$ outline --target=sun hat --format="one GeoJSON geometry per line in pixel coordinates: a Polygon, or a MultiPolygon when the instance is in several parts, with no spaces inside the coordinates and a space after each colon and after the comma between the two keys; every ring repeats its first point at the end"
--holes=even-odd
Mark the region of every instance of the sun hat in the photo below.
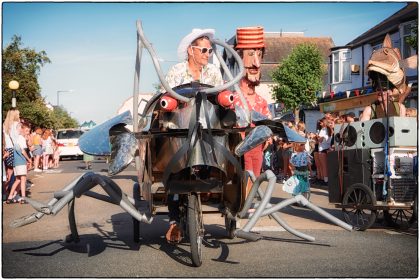
{"type": "Polygon", "coordinates": [[[178,51],[177,49],[178,57],[181,60],[186,60],[187,58],[187,50],[191,43],[198,38],[203,36],[207,36],[210,40],[214,38],[215,30],[213,29],[203,29],[193,28],[191,32],[182,39],[178,46],[178,51]]]}
{"type": "Polygon", "coordinates": [[[236,40],[237,42],[236,49],[251,48],[264,48],[264,32],[263,27],[259,26],[255,26],[257,27],[243,27],[237,28],[236,33],[236,40]]]}

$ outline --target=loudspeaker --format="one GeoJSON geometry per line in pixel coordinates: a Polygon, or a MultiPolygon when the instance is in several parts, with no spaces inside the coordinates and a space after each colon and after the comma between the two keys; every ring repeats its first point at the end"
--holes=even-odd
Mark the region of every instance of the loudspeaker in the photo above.
{"type": "MultiPolygon", "coordinates": [[[[377,119],[374,119],[362,122],[355,122],[348,124],[337,124],[334,128],[334,140],[336,146],[343,142],[344,146],[344,150],[371,148],[383,148],[385,145],[386,118],[381,118],[377,119]],[[340,138],[340,130],[344,129],[340,138]]],[[[417,146],[417,119],[412,117],[389,117],[389,147],[413,147],[417,146]]]]}
{"type": "MultiPolygon", "coordinates": [[[[392,147],[406,146],[407,147],[413,147],[417,146],[417,119],[412,117],[389,117],[389,146],[392,147]]],[[[385,146],[386,118],[381,118],[370,120],[365,122],[364,127],[365,133],[365,148],[379,148],[385,146]]]]}
{"type": "Polygon", "coordinates": [[[327,153],[328,177],[328,183],[329,203],[342,203],[343,196],[350,186],[357,183],[362,183],[368,186],[371,186],[371,172],[372,174],[370,149],[349,149],[351,150],[335,151],[327,153]],[[342,166],[342,187],[340,187],[340,178],[339,166],[342,166]]]}
{"type": "Polygon", "coordinates": [[[334,126],[334,136],[335,146],[342,145],[344,150],[348,150],[360,148],[364,148],[364,135],[363,137],[364,131],[363,122],[355,122],[351,123],[338,124],[334,126]],[[340,131],[342,132],[340,136],[340,131]]]}

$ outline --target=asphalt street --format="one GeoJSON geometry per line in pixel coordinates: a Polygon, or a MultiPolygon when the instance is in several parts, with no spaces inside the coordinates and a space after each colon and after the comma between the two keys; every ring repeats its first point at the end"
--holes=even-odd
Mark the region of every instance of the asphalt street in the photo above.
{"type": "MultiPolygon", "coordinates": [[[[166,243],[164,237],[167,227],[167,215],[156,215],[151,225],[141,224],[141,243],[133,243],[131,217],[118,207],[83,196],[76,200],[76,220],[81,239],[79,243],[66,243],[62,240],[69,232],[66,207],[55,216],[45,216],[37,222],[20,228],[12,228],[8,225],[15,219],[34,212],[29,205],[3,205],[2,260],[2,276],[7,278],[46,277],[186,277],[226,277],[230,278],[249,277],[346,277],[416,278],[418,274],[418,240],[417,231],[399,231],[386,227],[379,221],[370,229],[364,232],[348,232],[308,209],[294,206],[288,207],[281,212],[281,217],[291,226],[316,238],[314,242],[304,241],[281,228],[274,220],[264,217],[252,230],[263,236],[262,240],[251,242],[238,238],[228,239],[224,227],[224,221],[219,213],[204,215],[205,231],[203,265],[198,268],[192,267],[188,244],[184,242],[176,246],[166,243]]],[[[60,168],[49,173],[29,173],[33,184],[31,198],[47,202],[54,192],[62,188],[84,172],[82,161],[62,161],[60,168]]],[[[328,203],[328,195],[325,189],[313,187],[311,201],[336,217],[342,219],[341,210],[328,203]]],[[[131,167],[112,178],[126,193],[130,194],[136,171],[131,167]]],[[[276,203],[287,197],[279,184],[271,203],[276,203]]],[[[93,163],[93,171],[105,174],[106,165],[102,160],[93,163]]],[[[243,226],[247,220],[240,220],[239,225],[243,226]]]]}

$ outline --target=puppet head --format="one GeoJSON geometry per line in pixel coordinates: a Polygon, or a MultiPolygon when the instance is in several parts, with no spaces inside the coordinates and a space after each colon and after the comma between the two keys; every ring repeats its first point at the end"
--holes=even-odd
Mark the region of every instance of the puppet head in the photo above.
{"type": "Polygon", "coordinates": [[[405,98],[409,93],[411,89],[407,86],[406,79],[405,71],[402,65],[400,64],[401,60],[401,56],[400,52],[398,48],[393,48],[391,39],[388,33],[385,37],[382,48],[375,50],[372,54],[367,66],[367,71],[370,78],[374,81],[379,83],[385,81],[376,81],[375,79],[378,77],[385,76],[388,81],[398,90],[400,96],[400,100],[405,98]]]}
{"type": "Polygon", "coordinates": [[[260,81],[261,75],[261,68],[260,70],[264,49],[264,32],[263,27],[243,27],[237,29],[236,34],[236,39],[237,43],[235,48],[237,49],[243,60],[246,74],[245,77],[251,84],[258,85],[260,81]]]}

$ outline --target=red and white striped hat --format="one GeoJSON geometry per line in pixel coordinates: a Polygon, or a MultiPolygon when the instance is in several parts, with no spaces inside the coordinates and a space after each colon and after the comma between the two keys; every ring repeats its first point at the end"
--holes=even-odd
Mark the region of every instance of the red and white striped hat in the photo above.
{"type": "Polygon", "coordinates": [[[243,27],[237,28],[236,33],[236,40],[237,42],[236,49],[241,49],[260,48],[264,48],[264,32],[263,27],[259,26],[255,27],[243,27]]]}

